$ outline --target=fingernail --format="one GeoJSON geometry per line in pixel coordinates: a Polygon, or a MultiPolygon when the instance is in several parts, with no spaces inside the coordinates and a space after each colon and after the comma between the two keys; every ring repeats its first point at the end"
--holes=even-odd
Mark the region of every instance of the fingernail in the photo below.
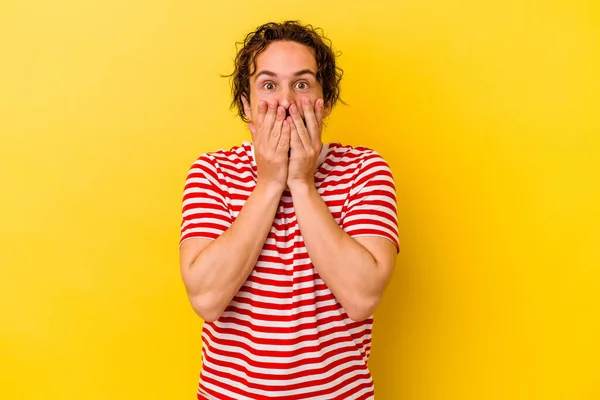
{"type": "Polygon", "coordinates": [[[277,105],[277,100],[272,100],[274,101],[270,101],[272,102],[270,103],[272,107],[276,107],[277,105]]]}
{"type": "Polygon", "coordinates": [[[320,100],[317,100],[317,106],[319,107],[323,107],[324,101],[322,99],[318,99],[320,100]]]}
{"type": "Polygon", "coordinates": [[[265,102],[261,100],[259,103],[259,105],[258,105],[260,109],[264,109],[265,107],[266,102],[265,104],[265,102]]]}
{"type": "Polygon", "coordinates": [[[303,103],[308,105],[309,103],[309,99],[306,97],[303,98],[303,103]]]}
{"type": "Polygon", "coordinates": [[[289,109],[291,114],[295,114],[297,111],[295,104],[291,104],[293,105],[290,105],[289,109]]]}

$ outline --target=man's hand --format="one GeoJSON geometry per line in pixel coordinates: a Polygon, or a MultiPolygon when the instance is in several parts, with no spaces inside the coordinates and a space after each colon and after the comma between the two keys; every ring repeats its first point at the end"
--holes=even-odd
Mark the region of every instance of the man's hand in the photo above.
{"type": "Polygon", "coordinates": [[[266,101],[260,101],[258,107],[258,114],[256,119],[256,123],[251,122],[248,125],[253,137],[258,178],[257,179],[257,185],[272,187],[281,192],[285,189],[288,175],[288,152],[290,148],[290,136],[291,128],[290,124],[285,117],[286,113],[284,107],[278,105],[277,100],[273,100],[268,105],[266,101]]]}
{"type": "Polygon", "coordinates": [[[302,98],[302,106],[304,117],[306,124],[304,122],[301,114],[295,104],[290,105],[290,116],[285,120],[290,123],[291,130],[289,168],[287,179],[287,184],[290,189],[298,185],[314,185],[314,175],[317,161],[323,145],[321,137],[323,114],[323,99],[318,99],[313,106],[307,97],[302,98]]]}

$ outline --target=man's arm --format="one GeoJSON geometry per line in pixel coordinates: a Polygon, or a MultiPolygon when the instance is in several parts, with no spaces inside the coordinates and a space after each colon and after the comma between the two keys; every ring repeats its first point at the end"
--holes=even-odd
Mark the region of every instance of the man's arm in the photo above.
{"type": "Polygon", "coordinates": [[[377,156],[362,164],[365,170],[359,172],[357,180],[357,191],[351,197],[344,228],[339,227],[314,185],[314,173],[319,152],[322,147],[321,137],[323,116],[329,111],[321,98],[312,104],[308,98],[302,98],[302,108],[306,125],[299,110],[293,103],[290,107],[291,138],[290,142],[291,154],[289,167],[288,180],[298,223],[309,255],[318,273],[353,320],[362,320],[370,316],[378,305],[392,272],[397,252],[396,243],[395,213],[393,177],[386,162],[377,156]],[[366,225],[366,229],[359,233],[360,225],[366,225]]]}
{"type": "Polygon", "coordinates": [[[344,308],[351,319],[357,321],[366,319],[374,312],[381,300],[385,288],[391,276],[397,252],[394,244],[389,239],[378,237],[351,237],[336,222],[314,185],[309,183],[296,185],[290,188],[298,223],[308,252],[315,268],[325,283],[344,308]]]}
{"type": "MultiPolygon", "coordinates": [[[[180,266],[182,275],[191,304],[198,315],[206,321],[213,321],[220,317],[224,310],[245,282],[257,261],[273,222],[280,199],[286,184],[290,129],[289,124],[285,123],[285,110],[275,101],[267,105],[266,101],[259,103],[257,119],[249,125],[254,140],[255,154],[257,169],[257,184],[236,219],[216,238],[205,237],[204,239],[191,238],[183,241],[180,248],[180,266]]],[[[208,194],[204,194],[199,200],[200,204],[206,201],[212,204],[194,208],[192,215],[184,216],[188,225],[193,224],[196,216],[209,213],[215,207],[222,213],[228,213],[222,198],[216,201],[216,207],[208,194]]],[[[200,224],[196,223],[196,230],[208,232],[212,228],[210,218],[205,222],[200,224]]],[[[212,186],[209,179],[200,178],[203,184],[218,191],[216,184],[212,186]]],[[[214,171],[209,171],[207,175],[215,175],[214,171]]],[[[201,236],[201,232],[194,235],[201,236]]]]}
{"type": "Polygon", "coordinates": [[[196,313],[205,321],[214,321],[219,317],[246,280],[256,263],[271,227],[281,196],[281,191],[276,188],[264,187],[257,185],[233,223],[224,233],[215,240],[194,238],[186,240],[181,244],[180,253],[180,264],[183,280],[192,306],[196,313]]]}

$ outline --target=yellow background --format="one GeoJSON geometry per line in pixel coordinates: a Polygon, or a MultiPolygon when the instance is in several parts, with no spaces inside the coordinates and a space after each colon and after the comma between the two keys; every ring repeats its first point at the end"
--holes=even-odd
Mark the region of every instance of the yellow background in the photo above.
{"type": "Polygon", "coordinates": [[[186,170],[201,152],[232,146],[251,136],[229,108],[229,81],[218,75],[230,73],[237,40],[264,21],[296,18],[322,27],[342,54],[340,62],[345,71],[342,96],[349,103],[334,110],[324,139],[379,149],[392,166],[398,187],[401,251],[392,283],[377,314],[371,365],[379,399],[435,400],[542,399],[600,399],[600,5],[594,1],[473,0],[339,1],[276,2],[272,1],[5,1],[0,2],[0,269],[0,399],[192,399],[195,393],[200,356],[200,321],[190,310],[179,275],[177,252],[181,196],[186,170]]]}

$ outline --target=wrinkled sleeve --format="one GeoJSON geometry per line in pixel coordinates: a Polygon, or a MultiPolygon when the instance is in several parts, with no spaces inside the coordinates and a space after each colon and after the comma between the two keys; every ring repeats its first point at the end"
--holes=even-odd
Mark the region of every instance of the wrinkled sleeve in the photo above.
{"type": "Polygon", "coordinates": [[[233,221],[226,202],[226,196],[220,185],[214,159],[210,155],[203,154],[193,163],[188,172],[185,182],[182,203],[182,212],[179,245],[188,239],[195,238],[216,239],[230,227],[233,221]]]}
{"type": "Polygon", "coordinates": [[[392,172],[387,162],[376,151],[367,156],[361,165],[357,177],[349,194],[346,211],[341,222],[341,228],[352,237],[369,236],[376,236],[388,239],[395,245],[397,254],[400,250],[395,183],[392,172]]]}

